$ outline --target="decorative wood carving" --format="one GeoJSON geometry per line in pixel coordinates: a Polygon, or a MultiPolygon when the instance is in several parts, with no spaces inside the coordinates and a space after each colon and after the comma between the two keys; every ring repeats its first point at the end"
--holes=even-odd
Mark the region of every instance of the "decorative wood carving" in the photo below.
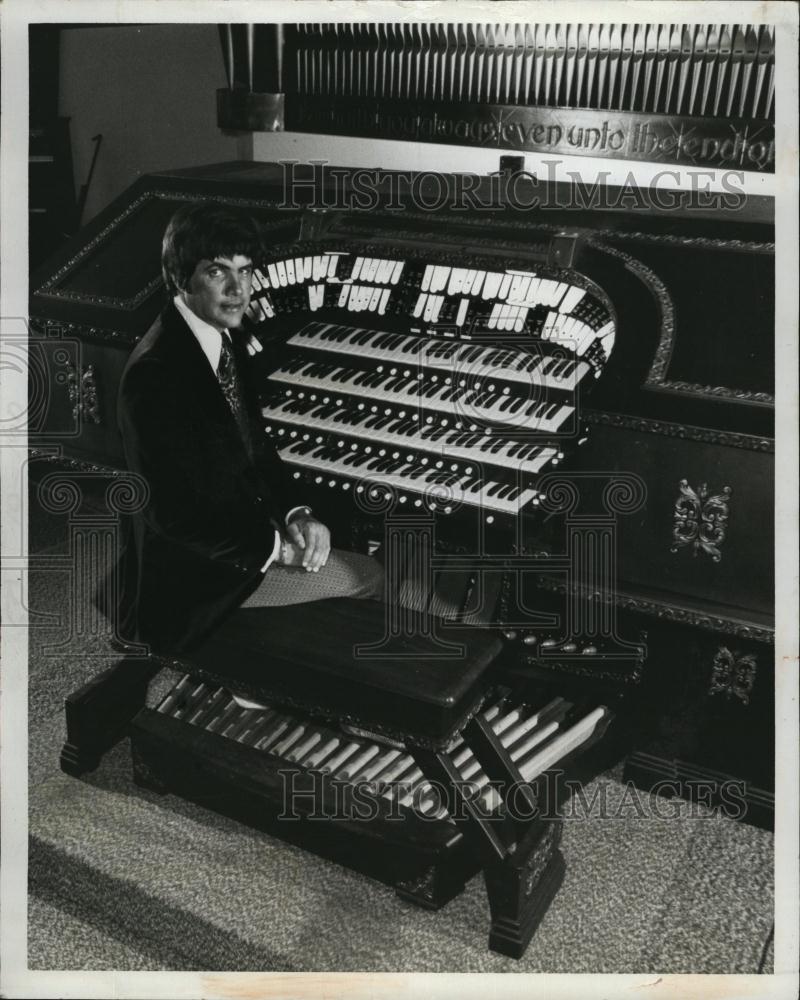
{"type": "Polygon", "coordinates": [[[757,663],[755,655],[751,654],[742,655],[737,651],[732,651],[725,646],[720,646],[713,660],[709,695],[723,694],[729,699],[734,696],[745,705],[749,704],[756,677],[757,663]]]}
{"type": "Polygon", "coordinates": [[[729,513],[729,500],[733,490],[728,486],[724,486],[721,493],[711,494],[706,483],[701,483],[696,491],[690,487],[686,479],[682,479],[679,484],[680,495],[675,502],[673,532],[673,544],[670,550],[674,554],[681,548],[690,547],[694,556],[702,551],[710,555],[713,561],[719,563],[722,558],[720,548],[726,538],[726,529],[729,513]]]}

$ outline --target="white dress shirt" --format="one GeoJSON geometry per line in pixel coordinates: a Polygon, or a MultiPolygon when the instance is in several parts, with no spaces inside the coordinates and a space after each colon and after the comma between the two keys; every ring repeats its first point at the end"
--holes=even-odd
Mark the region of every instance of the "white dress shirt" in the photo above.
{"type": "MultiPolygon", "coordinates": [[[[180,296],[175,296],[173,300],[175,306],[194,336],[207,359],[215,376],[218,369],[222,344],[221,337],[226,336],[230,342],[230,333],[226,330],[221,332],[195,314],[185,303],[180,296]]],[[[275,528],[275,542],[271,554],[260,570],[263,574],[269,567],[279,556],[281,544],[281,533],[275,528]]],[[[294,515],[299,511],[309,509],[303,506],[298,506],[291,509],[286,516],[285,521],[287,525],[294,515]]]]}

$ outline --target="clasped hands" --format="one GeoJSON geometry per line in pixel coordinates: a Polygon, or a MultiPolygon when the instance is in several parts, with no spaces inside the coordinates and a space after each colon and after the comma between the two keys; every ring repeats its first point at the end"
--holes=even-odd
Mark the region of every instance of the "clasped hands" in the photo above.
{"type": "Polygon", "coordinates": [[[317,572],[326,565],[330,551],[330,531],[324,524],[307,514],[292,518],[287,527],[288,538],[282,541],[280,563],[289,566],[301,566],[309,572],[317,572]]]}

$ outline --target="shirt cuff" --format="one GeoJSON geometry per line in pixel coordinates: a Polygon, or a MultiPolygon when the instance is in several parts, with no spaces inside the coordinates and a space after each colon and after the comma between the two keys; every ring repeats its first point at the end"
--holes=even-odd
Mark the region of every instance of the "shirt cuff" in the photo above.
{"type": "Polygon", "coordinates": [[[278,558],[281,544],[281,536],[277,528],[275,531],[275,540],[272,551],[266,562],[261,568],[261,572],[265,573],[271,564],[278,558]]]}
{"type": "Polygon", "coordinates": [[[301,511],[304,512],[305,516],[312,516],[311,508],[306,505],[301,505],[292,508],[286,515],[285,522],[287,526],[294,515],[301,511]]]}

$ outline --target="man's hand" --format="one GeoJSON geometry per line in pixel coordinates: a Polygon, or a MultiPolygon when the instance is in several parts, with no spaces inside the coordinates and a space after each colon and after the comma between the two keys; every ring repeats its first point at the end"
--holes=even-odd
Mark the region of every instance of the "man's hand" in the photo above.
{"type": "Polygon", "coordinates": [[[326,564],[330,551],[330,532],[326,526],[312,517],[301,515],[291,520],[287,528],[289,538],[302,552],[302,565],[308,572],[316,572],[326,564]]]}

